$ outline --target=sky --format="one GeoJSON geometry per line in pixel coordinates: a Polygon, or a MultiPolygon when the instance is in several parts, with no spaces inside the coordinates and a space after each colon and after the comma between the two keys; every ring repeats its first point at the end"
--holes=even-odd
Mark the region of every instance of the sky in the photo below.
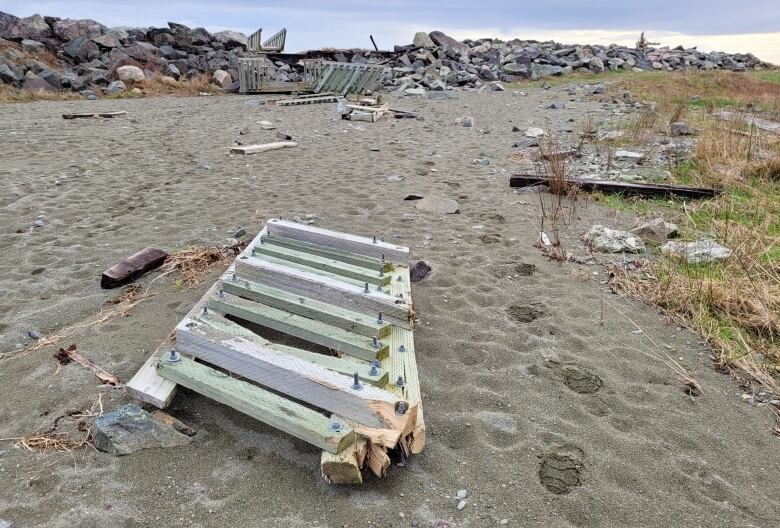
{"type": "Polygon", "coordinates": [[[673,47],[679,44],[707,51],[750,52],[767,61],[780,65],[780,0],[618,0],[596,1],[572,0],[493,0],[483,3],[477,0],[424,1],[416,0],[385,0],[378,2],[367,0],[276,0],[272,2],[260,0],[73,0],[0,0],[0,10],[22,17],[37,13],[65,18],[91,18],[109,26],[165,26],[168,20],[203,27],[211,31],[231,29],[250,34],[262,26],[265,39],[283,27],[287,27],[287,52],[326,47],[372,47],[368,35],[373,35],[380,49],[391,49],[396,44],[410,44],[415,32],[440,30],[458,39],[490,37],[553,40],[565,43],[633,45],[643,30],[649,40],[673,47]]]}

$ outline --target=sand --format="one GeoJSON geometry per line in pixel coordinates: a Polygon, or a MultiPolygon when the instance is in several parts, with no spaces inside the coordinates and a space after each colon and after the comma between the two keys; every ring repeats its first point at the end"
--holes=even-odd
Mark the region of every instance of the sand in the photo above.
{"type": "MultiPolygon", "coordinates": [[[[531,90],[529,95],[463,93],[448,101],[390,98],[391,106],[419,111],[425,120],[392,120],[372,124],[340,121],[332,104],[288,108],[252,105],[259,97],[241,96],[29,103],[0,106],[0,353],[0,438],[16,437],[50,427],[56,416],[92,405],[98,394],[106,411],[130,401],[123,391],[102,387],[91,371],[74,364],[58,370],[51,348],[20,356],[16,351],[30,344],[29,329],[48,334],[92,316],[118,292],[99,289],[101,271],[149,244],[166,250],[225,242],[239,223],[253,236],[268,218],[317,215],[316,225],[397,241],[434,268],[433,275],[414,286],[418,359],[428,431],[427,450],[381,481],[370,477],[362,488],[329,487],[319,476],[319,450],[185,389],[178,394],[169,412],[198,430],[189,448],[151,450],[118,459],[87,448],[68,454],[32,453],[3,440],[0,449],[0,517],[23,527],[241,527],[429,527],[444,519],[460,527],[517,526],[574,527],[777,526],[780,518],[778,438],[771,436],[773,417],[768,408],[746,405],[735,382],[712,369],[710,353],[699,336],[670,324],[648,307],[609,294],[604,268],[548,261],[534,246],[539,222],[539,196],[512,192],[507,179],[515,169],[512,126],[574,129],[587,111],[609,119],[610,108],[595,101],[569,101],[566,92],[531,90]],[[277,131],[292,135],[299,147],[250,156],[228,155],[234,140],[249,143],[275,141],[277,131]],[[403,197],[412,193],[457,199],[461,214],[441,215],[421,211],[403,197]],[[695,399],[684,392],[677,373],[657,358],[669,356],[693,373],[705,392],[695,399]],[[127,110],[127,118],[64,121],[62,112],[127,110]],[[466,508],[456,511],[458,489],[468,489],[466,508]],[[464,114],[476,118],[474,129],[454,124],[464,114]],[[543,110],[554,100],[566,100],[566,110],[543,110]],[[279,129],[263,131],[260,120],[271,120],[279,129]],[[487,156],[489,166],[471,163],[487,156]],[[44,227],[32,227],[41,214],[44,227]]],[[[180,289],[169,279],[158,279],[149,290],[157,294],[127,316],[77,333],[64,343],[127,381],[217,275],[197,287],[180,289]]],[[[579,237],[593,223],[629,228],[636,220],[581,200],[574,218],[561,232],[570,251],[586,254],[579,237]]],[[[146,287],[156,277],[153,273],[139,281],[146,287]]]]}

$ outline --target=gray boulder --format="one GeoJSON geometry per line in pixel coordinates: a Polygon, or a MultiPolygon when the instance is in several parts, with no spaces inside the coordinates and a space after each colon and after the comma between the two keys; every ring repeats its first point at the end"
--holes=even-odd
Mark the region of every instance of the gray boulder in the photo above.
{"type": "Polygon", "coordinates": [[[112,94],[122,93],[126,90],[126,86],[124,82],[120,80],[116,80],[111,82],[106,88],[106,92],[112,94]]]}
{"type": "Polygon", "coordinates": [[[638,227],[631,230],[631,233],[640,237],[644,242],[655,246],[659,246],[665,244],[669,238],[675,238],[678,234],[678,227],[676,224],[667,222],[661,218],[658,218],[645,223],[638,227]]]}
{"type": "Polygon", "coordinates": [[[603,252],[610,253],[641,253],[645,251],[645,246],[640,238],[628,232],[613,229],[600,225],[593,225],[585,236],[585,240],[592,249],[603,252]]]}
{"type": "Polygon", "coordinates": [[[413,42],[413,46],[417,48],[432,48],[436,45],[426,32],[418,32],[414,35],[413,42]]]}
{"type": "Polygon", "coordinates": [[[78,91],[83,90],[86,86],[85,81],[81,78],[74,72],[65,72],[60,78],[61,85],[64,87],[69,88],[73,91],[78,91]]]}
{"type": "Polygon", "coordinates": [[[109,74],[108,70],[101,68],[95,67],[91,67],[84,70],[83,77],[88,84],[97,85],[107,85],[109,81],[109,74]]]}
{"type": "Polygon", "coordinates": [[[468,45],[449,36],[440,31],[434,31],[428,34],[432,42],[438,46],[454,48],[458,49],[462,53],[468,53],[470,49],[468,45]]]}
{"type": "Polygon", "coordinates": [[[86,62],[100,57],[100,52],[97,45],[86,37],[77,37],[67,42],[63,47],[63,52],[77,63],[86,62]]]}
{"type": "Polygon", "coordinates": [[[7,84],[14,84],[18,83],[22,78],[13,71],[7,64],[0,63],[0,82],[7,84]]]}
{"type": "Polygon", "coordinates": [[[125,53],[130,57],[142,63],[154,61],[153,60],[162,54],[156,46],[146,42],[134,42],[124,49],[125,53]]]}
{"type": "Polygon", "coordinates": [[[119,32],[113,31],[108,31],[107,33],[94,37],[91,40],[100,46],[101,48],[110,49],[116,48],[121,46],[121,41],[119,32]]]}
{"type": "Polygon", "coordinates": [[[210,33],[205,29],[201,27],[193,29],[189,31],[189,38],[193,46],[198,46],[207,45],[212,42],[212,37],[210,33]]]}
{"type": "Polygon", "coordinates": [[[732,251],[712,240],[702,240],[693,242],[685,242],[669,241],[661,247],[661,252],[666,255],[682,259],[691,264],[696,264],[714,262],[725,260],[731,255],[732,251]]]}
{"type": "Polygon", "coordinates": [[[31,71],[28,71],[25,75],[22,87],[25,91],[35,92],[42,91],[54,91],[57,89],[45,80],[31,71]]]}
{"type": "Polygon", "coordinates": [[[116,456],[128,455],[144,449],[166,447],[177,447],[189,445],[190,437],[178,432],[171,427],[153,419],[150,414],[133,404],[128,404],[115,411],[103,414],[95,422],[93,437],[95,447],[100,450],[116,456]]]}
{"type": "Polygon", "coordinates": [[[676,136],[688,136],[697,134],[698,130],[689,126],[686,122],[675,122],[670,124],[670,131],[671,135],[676,136]]]}
{"type": "Polygon", "coordinates": [[[55,22],[52,27],[54,34],[64,41],[72,40],[78,37],[82,37],[89,39],[99,36],[107,32],[107,27],[93,20],[87,19],[80,19],[76,20],[70,19],[63,19],[55,22]]]}
{"type": "Polygon", "coordinates": [[[38,73],[39,76],[55,88],[60,90],[61,86],[61,74],[57,71],[50,68],[47,68],[38,73]]]}
{"type": "Polygon", "coordinates": [[[41,42],[35,40],[25,39],[21,41],[22,49],[26,52],[33,54],[37,54],[43,52],[45,49],[45,45],[41,42]]]}
{"type": "Polygon", "coordinates": [[[52,37],[52,32],[50,27],[41,15],[37,14],[25,18],[21,18],[5,13],[0,12],[0,37],[11,40],[21,40],[26,39],[37,40],[52,37]]]}
{"type": "Polygon", "coordinates": [[[169,63],[167,66],[165,71],[165,75],[172,78],[177,80],[180,78],[181,74],[180,70],[179,70],[175,64],[169,63]]]}
{"type": "Polygon", "coordinates": [[[248,45],[248,38],[243,33],[227,30],[225,31],[217,32],[212,35],[214,41],[221,43],[224,47],[224,49],[228,50],[240,47],[246,48],[248,45]]]}

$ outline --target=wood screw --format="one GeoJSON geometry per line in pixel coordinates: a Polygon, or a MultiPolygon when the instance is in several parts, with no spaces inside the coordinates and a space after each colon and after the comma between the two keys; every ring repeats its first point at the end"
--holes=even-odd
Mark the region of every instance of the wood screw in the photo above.
{"type": "Polygon", "coordinates": [[[354,390],[361,390],[364,386],[360,383],[359,376],[358,372],[355,372],[353,376],[353,383],[351,387],[354,390]]]}

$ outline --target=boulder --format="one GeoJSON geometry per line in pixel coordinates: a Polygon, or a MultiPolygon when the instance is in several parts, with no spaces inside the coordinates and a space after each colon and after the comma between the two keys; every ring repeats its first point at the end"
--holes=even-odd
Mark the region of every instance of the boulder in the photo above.
{"type": "Polygon", "coordinates": [[[96,67],[90,67],[85,70],[83,74],[84,79],[88,84],[99,85],[105,85],[109,83],[109,74],[108,70],[102,68],[96,67]]]}
{"type": "Polygon", "coordinates": [[[459,213],[459,205],[457,201],[449,198],[434,196],[428,196],[416,201],[415,207],[419,210],[440,214],[455,214],[459,213]]]}
{"type": "Polygon", "coordinates": [[[72,40],[81,37],[88,39],[100,36],[107,31],[107,27],[93,20],[87,19],[80,19],[76,20],[70,19],[65,19],[55,22],[52,28],[55,35],[64,41],[72,40]]]}
{"type": "Polygon", "coordinates": [[[145,76],[143,71],[140,67],[129,65],[121,66],[116,69],[116,75],[118,79],[126,83],[129,82],[141,82],[145,80],[145,76]]]}
{"type": "Polygon", "coordinates": [[[437,45],[437,46],[454,48],[458,50],[462,53],[467,53],[471,50],[468,44],[462,43],[440,31],[434,31],[429,33],[429,37],[433,43],[437,45]]]}
{"type": "Polygon", "coordinates": [[[230,74],[226,71],[222,70],[216,70],[213,75],[214,81],[220,86],[224,88],[232,83],[232,78],[230,74]]]}
{"type": "Polygon", "coordinates": [[[731,255],[732,251],[712,240],[699,240],[701,241],[687,242],[670,241],[661,246],[661,252],[666,255],[678,258],[692,264],[696,264],[714,262],[725,260],[731,255]]]}
{"type": "Polygon", "coordinates": [[[417,261],[410,269],[410,282],[418,282],[422,280],[429,275],[432,270],[432,268],[427,262],[423,261],[417,261]]]}
{"type": "Polygon", "coordinates": [[[56,89],[61,89],[61,76],[59,72],[50,68],[45,68],[37,74],[56,89]]]}
{"type": "Polygon", "coordinates": [[[436,45],[426,32],[418,32],[414,35],[413,42],[413,46],[416,48],[432,48],[436,45]]]}
{"type": "Polygon", "coordinates": [[[52,30],[41,15],[37,14],[25,18],[21,18],[5,13],[0,12],[0,38],[19,41],[24,39],[39,40],[52,37],[52,30]]]}
{"type": "Polygon", "coordinates": [[[205,29],[201,27],[193,29],[189,31],[189,38],[193,46],[207,45],[212,42],[212,37],[210,33],[205,29]]]}
{"type": "Polygon", "coordinates": [[[610,253],[641,253],[645,251],[645,246],[640,238],[628,232],[613,229],[600,225],[593,225],[585,236],[585,240],[592,249],[603,252],[610,253]]]}
{"type": "Polygon", "coordinates": [[[34,92],[43,91],[54,91],[57,89],[45,80],[31,71],[29,71],[25,74],[22,88],[26,91],[34,92]]]}
{"type": "Polygon", "coordinates": [[[157,57],[162,55],[160,51],[156,46],[146,42],[134,42],[125,48],[124,52],[130,57],[142,63],[151,62],[157,57]]]}
{"type": "Polygon", "coordinates": [[[226,50],[228,50],[240,47],[246,48],[248,45],[248,39],[243,33],[227,30],[225,31],[217,32],[212,35],[214,41],[221,43],[226,50]]]}
{"type": "Polygon", "coordinates": [[[27,39],[23,39],[21,42],[22,49],[26,52],[33,54],[37,54],[43,52],[45,49],[45,45],[41,42],[34,40],[27,39]]]}
{"type": "Polygon", "coordinates": [[[96,419],[93,431],[93,441],[96,448],[100,450],[116,456],[128,455],[144,449],[154,448],[181,447],[188,445],[190,441],[190,437],[178,432],[171,427],[153,419],[150,414],[133,404],[127,404],[119,409],[102,415],[96,419]]]}
{"type": "Polygon", "coordinates": [[[90,39],[97,44],[102,48],[109,49],[120,47],[121,45],[120,35],[115,31],[110,31],[104,34],[90,39]]]}
{"type": "Polygon", "coordinates": [[[97,45],[86,37],[77,37],[67,42],[63,47],[63,52],[76,63],[83,63],[97,58],[101,55],[97,45]]]}
{"type": "Polygon", "coordinates": [[[638,236],[646,243],[651,245],[658,246],[665,244],[669,238],[675,238],[678,234],[678,227],[676,224],[667,222],[661,218],[658,218],[645,223],[638,227],[631,230],[631,233],[638,236]]]}
{"type": "Polygon", "coordinates": [[[670,131],[671,135],[676,136],[688,136],[697,134],[698,130],[694,129],[684,122],[675,122],[670,124],[670,131]]]}
{"type": "Polygon", "coordinates": [[[0,82],[7,84],[14,84],[18,83],[22,79],[19,75],[6,64],[0,62],[0,82]]]}
{"type": "Polygon", "coordinates": [[[173,64],[169,63],[166,68],[165,71],[164,75],[174,79],[174,80],[178,80],[180,78],[181,74],[180,70],[173,64]]]}
{"type": "Polygon", "coordinates": [[[106,88],[106,92],[111,94],[122,93],[126,90],[126,86],[124,82],[120,80],[117,80],[110,83],[106,88]]]}

